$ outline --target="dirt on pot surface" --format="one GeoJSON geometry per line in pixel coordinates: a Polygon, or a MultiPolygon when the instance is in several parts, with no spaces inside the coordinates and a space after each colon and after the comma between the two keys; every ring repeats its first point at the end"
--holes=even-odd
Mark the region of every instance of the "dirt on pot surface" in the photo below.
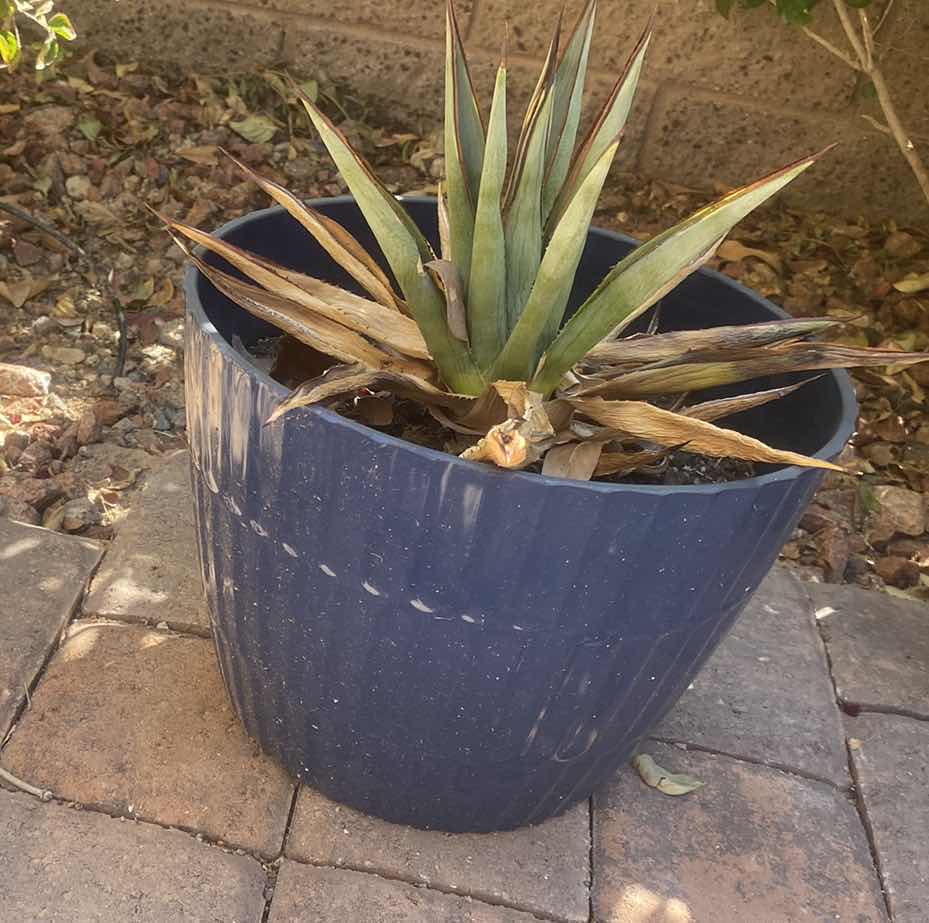
{"type": "MultiPolygon", "coordinates": [[[[159,457],[184,444],[182,258],[145,206],[207,229],[268,203],[218,153],[221,147],[307,198],[345,193],[344,186],[302,117],[283,103],[279,74],[267,72],[224,79],[148,73],[144,66],[89,57],[69,62],[40,85],[28,71],[0,78],[0,202],[19,208],[62,233],[83,255],[11,214],[0,211],[0,362],[50,373],[49,393],[0,397],[0,514],[106,539],[159,457]]],[[[829,475],[783,555],[814,580],[847,581],[929,599],[929,364],[908,369],[854,373],[863,415],[858,435],[843,457],[854,476],[829,475]]],[[[794,211],[775,204],[743,221],[711,264],[799,315],[854,314],[843,338],[850,344],[929,348],[929,226],[915,227],[794,211]]],[[[439,136],[416,125],[392,125],[358,99],[319,80],[321,98],[395,192],[431,193],[442,170],[439,136]]],[[[594,223],[646,239],[709,200],[708,194],[621,172],[609,182],[594,223]]],[[[693,478],[722,476],[701,460],[683,456],[693,478]]]]}

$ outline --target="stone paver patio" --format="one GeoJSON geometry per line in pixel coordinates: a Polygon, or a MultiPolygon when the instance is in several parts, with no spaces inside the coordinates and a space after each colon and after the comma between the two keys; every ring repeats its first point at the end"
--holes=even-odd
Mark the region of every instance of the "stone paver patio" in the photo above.
{"type": "Polygon", "coordinates": [[[924,923],[929,914],[929,607],[855,589],[806,585],[777,567],[753,599],[742,620],[644,748],[667,769],[695,774],[706,786],[680,799],[647,788],[628,767],[589,802],[537,827],[502,834],[452,835],[395,826],[339,805],[292,781],[244,735],[227,701],[213,653],[198,582],[186,457],[181,453],[155,473],[108,551],[92,542],[0,519],[0,768],[51,794],[47,802],[0,782],[0,921],[198,921],[353,923],[723,923],[838,920],[924,923]]]}

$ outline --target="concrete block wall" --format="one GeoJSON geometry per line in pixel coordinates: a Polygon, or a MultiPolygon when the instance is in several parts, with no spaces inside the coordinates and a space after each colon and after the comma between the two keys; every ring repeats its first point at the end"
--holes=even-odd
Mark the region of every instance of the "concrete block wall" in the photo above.
{"type": "MultiPolygon", "coordinates": [[[[714,0],[657,0],[656,32],[634,116],[624,143],[619,168],[709,190],[715,181],[735,185],[836,140],[841,146],[787,193],[796,205],[925,222],[927,211],[915,183],[891,138],[871,126],[862,116],[882,117],[875,101],[860,92],[854,72],[764,9],[724,20],[714,11],[714,0]]],[[[124,59],[144,59],[201,72],[241,72],[257,65],[284,65],[305,77],[322,74],[378,101],[394,121],[438,122],[441,113],[444,0],[120,0],[80,0],[71,10],[86,43],[124,59]]],[[[488,104],[505,21],[509,22],[514,107],[528,99],[559,8],[566,6],[566,20],[572,23],[584,0],[457,0],[477,86],[488,104]]],[[[896,0],[879,35],[882,59],[904,121],[915,141],[929,149],[929,4],[921,0],[896,0]]],[[[589,85],[590,107],[604,98],[656,3],[651,0],[601,0],[589,85]]],[[[839,45],[844,39],[828,3],[818,9],[816,30],[839,45]]]]}

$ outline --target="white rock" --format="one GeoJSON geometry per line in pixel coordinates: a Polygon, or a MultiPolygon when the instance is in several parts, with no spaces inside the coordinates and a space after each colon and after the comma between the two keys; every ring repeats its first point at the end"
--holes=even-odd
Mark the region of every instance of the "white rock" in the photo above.
{"type": "Polygon", "coordinates": [[[50,384],[50,374],[27,366],[0,363],[0,394],[30,397],[48,395],[50,384]]]}

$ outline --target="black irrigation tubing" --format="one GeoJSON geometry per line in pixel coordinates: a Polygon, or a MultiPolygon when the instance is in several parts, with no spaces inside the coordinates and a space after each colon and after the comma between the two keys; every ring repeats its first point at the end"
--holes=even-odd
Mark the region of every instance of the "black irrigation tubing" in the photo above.
{"type": "Polygon", "coordinates": [[[55,228],[12,204],[0,200],[0,210],[4,211],[22,221],[26,222],[54,239],[71,251],[82,257],[86,257],[85,251],[55,228]]]}
{"type": "MultiPolygon", "coordinates": [[[[0,210],[32,226],[53,239],[85,261],[90,261],[86,251],[57,229],[16,206],[0,200],[0,210]]],[[[128,349],[128,325],[124,310],[118,299],[113,293],[112,283],[113,279],[112,269],[107,276],[107,287],[109,288],[117,321],[119,338],[117,357],[113,375],[114,379],[123,376],[128,349]]]]}

